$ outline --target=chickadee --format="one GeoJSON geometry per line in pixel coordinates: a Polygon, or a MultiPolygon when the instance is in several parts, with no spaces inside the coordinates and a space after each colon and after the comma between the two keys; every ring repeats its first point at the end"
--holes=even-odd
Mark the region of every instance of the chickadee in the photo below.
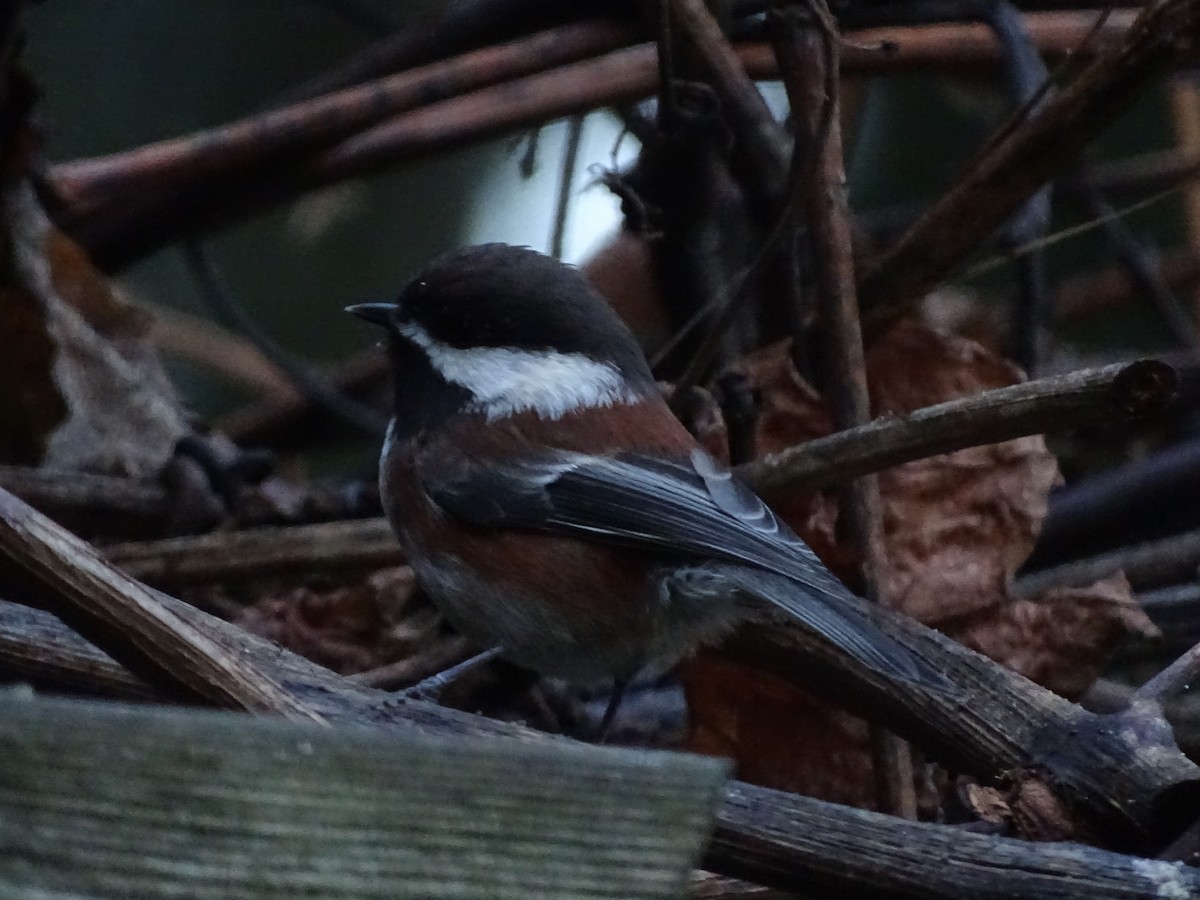
{"type": "Polygon", "coordinates": [[[404,288],[396,302],[353,305],[348,311],[386,329],[395,385],[395,411],[382,452],[380,485],[384,508],[419,582],[452,625],[483,646],[498,646],[509,660],[543,674],[577,682],[612,681],[614,688],[601,728],[610,724],[625,686],[635,675],[664,670],[765,604],[776,607],[883,675],[911,681],[938,677],[845,599],[852,596],[811,551],[760,499],[700,446],[670,411],[631,332],[575,269],[526,248],[489,244],[453,252],[435,261],[404,288]]]}

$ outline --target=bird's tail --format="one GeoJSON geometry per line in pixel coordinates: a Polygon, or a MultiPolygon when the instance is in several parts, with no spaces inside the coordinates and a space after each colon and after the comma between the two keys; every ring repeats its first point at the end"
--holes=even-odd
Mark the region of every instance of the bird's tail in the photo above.
{"type": "Polygon", "coordinates": [[[904,681],[941,692],[951,688],[951,682],[931,665],[880,628],[868,604],[844,588],[836,594],[811,589],[781,575],[739,566],[730,566],[722,573],[747,595],[782,611],[862,664],[885,678],[904,681]]]}

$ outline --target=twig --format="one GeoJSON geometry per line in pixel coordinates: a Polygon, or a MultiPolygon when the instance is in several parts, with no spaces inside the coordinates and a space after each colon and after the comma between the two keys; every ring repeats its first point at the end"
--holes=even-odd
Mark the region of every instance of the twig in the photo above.
{"type": "Polygon", "coordinates": [[[1023,97],[1020,105],[1010,116],[1004,126],[991,137],[984,149],[989,149],[1005,139],[1034,113],[1042,102],[1047,99],[1057,84],[1063,82],[1086,58],[1116,10],[1116,0],[1111,0],[1096,17],[1094,23],[1082,37],[1077,47],[1065,55],[1053,72],[1042,71],[1040,83],[1023,97]]]}
{"type": "Polygon", "coordinates": [[[127,669],[64,626],[59,619],[47,612],[0,599],[0,672],[6,680],[19,680],[40,688],[129,700],[169,700],[170,696],[134,676],[127,669]]]}
{"type": "Polygon", "coordinates": [[[577,165],[583,129],[584,118],[580,113],[568,119],[567,132],[563,154],[559,188],[550,245],[550,255],[561,260],[563,253],[567,222],[572,194],[572,182],[577,165]]]}
{"type": "MultiPolygon", "coordinates": [[[[703,383],[710,377],[725,335],[739,310],[758,284],[770,263],[779,257],[790,240],[794,248],[785,256],[793,258],[796,232],[809,195],[814,188],[819,156],[813,149],[825,143],[833,122],[833,94],[829,94],[820,114],[818,123],[806,140],[794,139],[788,170],[787,190],[772,227],[747,267],[704,308],[699,309],[667,342],[659,352],[660,357],[679,342],[711,315],[705,334],[683,373],[675,381],[679,389],[703,383]]],[[[798,323],[800,310],[792,310],[794,324],[798,323]]],[[[797,285],[789,285],[788,289],[795,294],[797,285]]],[[[791,63],[794,69],[799,63],[792,58],[791,63]]],[[[780,52],[776,41],[777,58],[780,52]]]]}
{"type": "MultiPolygon", "coordinates": [[[[1028,375],[1036,374],[1040,367],[1046,329],[1051,312],[1049,287],[1046,279],[1043,250],[1040,243],[1049,227],[1052,214],[1052,186],[1047,184],[1034,194],[1005,222],[996,242],[1006,255],[1016,248],[1032,245],[1037,249],[1011,258],[1017,277],[1009,345],[1013,356],[1028,375]]],[[[1008,0],[989,0],[984,5],[983,18],[995,33],[1005,53],[1005,70],[1010,92],[1019,111],[1008,119],[1010,126],[1053,96],[1053,82],[1025,27],[1020,11],[1008,0]]],[[[1086,45],[1097,34],[1111,12],[1111,8],[1102,15],[1082,43],[1086,45]]]]}
{"type": "MultiPolygon", "coordinates": [[[[483,87],[599,54],[631,42],[633,34],[628,28],[595,22],[553,29],[500,46],[468,52],[445,63],[420,67],[352,89],[335,89],[319,98],[189,135],[106,156],[60,164],[53,169],[52,182],[71,207],[87,207],[108,194],[128,200],[129,189],[175,188],[233,168],[260,165],[360,131],[373,122],[483,87]]],[[[973,63],[991,66],[999,60],[996,43],[985,27],[967,24],[872,29],[850,35],[860,42],[894,47],[887,54],[848,45],[842,63],[852,72],[973,63]]],[[[1041,52],[1052,55],[1072,52],[1073,43],[1092,28],[1095,19],[1089,12],[1028,13],[1023,22],[1041,52]]],[[[769,46],[745,45],[738,49],[741,61],[757,78],[775,75],[769,46]]],[[[1104,32],[1110,39],[1125,32],[1132,17],[1119,14],[1104,32]]],[[[656,81],[651,77],[645,79],[648,93],[656,81]]]]}
{"type": "MultiPolygon", "coordinates": [[[[1173,746],[1169,727],[1152,711],[1141,710],[1137,726],[1118,717],[1090,717],[1080,709],[1001,666],[984,666],[965,648],[879,606],[856,603],[854,614],[870,620],[934,670],[942,673],[951,686],[945,690],[912,690],[909,683],[887,683],[847,657],[833,664],[828,646],[802,628],[786,622],[751,623],[739,630],[720,647],[723,657],[819,692],[822,684],[837,683],[840,703],[891,729],[951,768],[965,760],[962,751],[968,743],[974,752],[987,745],[988,756],[1008,756],[1024,778],[1035,780],[1064,802],[1055,812],[1078,827],[1087,828],[1076,816],[1085,809],[1114,827],[1119,819],[1148,812],[1141,798],[1128,807],[1120,797],[1147,797],[1144,788],[1119,787],[1119,781],[1130,778],[1160,750],[1131,751],[1110,744],[1118,735],[1161,748],[1173,746]],[[1055,719],[1054,736],[1032,721],[1048,713],[1055,719]],[[854,698],[871,682],[874,701],[862,706],[854,698]],[[890,701],[883,698],[898,688],[905,701],[893,694],[890,701]],[[1099,757],[1109,757],[1112,761],[1097,768],[1099,757]],[[986,735],[978,732],[986,717],[986,735]]],[[[1200,768],[1183,780],[1200,795],[1200,768]]],[[[1155,825],[1165,830],[1184,824],[1175,819],[1155,825]]],[[[1150,816],[1155,819],[1167,810],[1160,805],[1150,816]]],[[[1135,777],[1159,778],[1145,771],[1135,777]]],[[[967,762],[964,771],[974,770],[977,765],[967,762]]]]}
{"type": "Polygon", "coordinates": [[[105,557],[132,577],[162,587],[226,581],[301,571],[307,574],[326,571],[371,569],[402,564],[403,560],[393,534],[384,519],[366,519],[279,528],[262,528],[112,545],[105,549],[105,557]]]}
{"type": "Polygon", "coordinates": [[[344,395],[311,368],[291,355],[253,321],[234,297],[199,241],[188,241],[183,248],[185,258],[211,309],[248,337],[263,354],[288,375],[293,384],[330,415],[350,425],[369,437],[382,438],[386,430],[387,418],[374,410],[344,395]]]}
{"type": "Polygon", "coordinates": [[[1137,193],[1154,192],[1179,182],[1200,178],[1200,153],[1184,153],[1175,148],[1165,150],[1151,151],[1119,160],[1093,163],[1087,166],[1082,175],[1082,180],[1104,193],[1137,193]]]}
{"type": "MultiPolygon", "coordinates": [[[[0,491],[0,574],[5,592],[18,588],[20,600],[54,610],[62,620],[167,697],[327,722],[388,723],[432,728],[443,733],[499,734],[529,739],[529,730],[437,708],[421,702],[400,702],[392,695],[357,685],[276,645],[168,595],[142,585],[101,559],[96,551],[8,495],[0,491]]],[[[50,634],[68,627],[57,620],[44,619],[42,624],[50,634]]]]}
{"type": "MultiPolygon", "coordinates": [[[[1141,746],[1154,731],[1123,728],[1103,717],[1088,716],[1060,698],[893,613],[878,609],[872,614],[876,621],[966,689],[966,694],[934,697],[906,693],[904,684],[894,686],[904,699],[889,700],[888,711],[908,731],[973,771],[983,762],[994,771],[1027,765],[1045,768],[1055,785],[1124,832],[1153,826],[1158,795],[1165,790],[1182,791],[1190,778],[1200,784],[1200,775],[1170,748],[1141,746]],[[1072,754],[1067,747],[1087,745],[1088,754],[1072,754]],[[1073,735],[1073,741],[1054,740],[1053,734],[1073,735]],[[1113,764],[1113,754],[1125,762],[1113,764]]],[[[261,667],[290,690],[310,699],[328,720],[407,723],[431,730],[526,734],[517,729],[412,702],[399,703],[352,684],[167,596],[156,594],[162,614],[175,616],[209,636],[222,650],[261,667]]],[[[864,673],[857,671],[840,678],[821,677],[804,679],[818,690],[825,686],[858,709],[864,673]]],[[[792,670],[798,660],[822,661],[822,651],[799,635],[800,645],[785,650],[792,670]]],[[[147,657],[174,666],[168,647],[152,642],[141,646],[147,657]]],[[[751,822],[736,815],[723,820],[735,834],[745,829],[751,822]]],[[[710,864],[728,865],[729,857],[719,852],[710,855],[710,864]]],[[[782,831],[780,839],[792,842],[804,828],[782,831]]],[[[769,651],[757,659],[770,670],[775,660],[769,651]]],[[[765,801],[771,793],[750,790],[765,801]]],[[[764,869],[739,870],[763,876],[764,869]]],[[[778,883],[767,874],[767,883],[778,883]]]]}
{"type": "Polygon", "coordinates": [[[544,73],[502,83],[402,114],[346,139],[329,150],[299,158],[295,162],[236,185],[236,190],[213,192],[190,180],[179,188],[184,193],[169,203],[155,200],[150,207],[122,210],[115,197],[106,202],[109,212],[68,223],[67,227],[105,264],[118,267],[163,244],[165,235],[211,228],[254,213],[314,189],[353,177],[362,177],[418,157],[610,104],[643,96],[650,88],[653,69],[652,51],[643,47],[620,51],[544,73]]]}
{"type": "MultiPolygon", "coordinates": [[[[799,250],[800,239],[806,238],[811,248],[817,314],[823,341],[824,380],[838,430],[859,426],[869,417],[869,401],[865,395],[864,366],[853,283],[853,261],[850,249],[838,112],[838,35],[821,0],[808,3],[813,20],[822,24],[821,34],[795,10],[776,10],[767,22],[787,93],[795,131],[791,189],[793,213],[784,236],[799,250]],[[795,219],[805,224],[797,229],[795,219]]],[[[841,489],[839,525],[861,554],[865,597],[878,603],[878,577],[882,565],[879,522],[872,518],[871,499],[878,500],[878,482],[870,475],[848,481],[841,489]]],[[[898,785],[896,759],[885,759],[882,730],[871,725],[879,807],[908,819],[912,817],[898,785]]],[[[800,267],[797,260],[793,274],[799,279],[800,267]]],[[[792,339],[802,341],[798,329],[792,339]]]]}
{"type": "Polygon", "coordinates": [[[1036,550],[1027,565],[1040,568],[1084,554],[1093,554],[1112,547],[1195,527],[1200,523],[1193,507],[1200,493],[1197,489],[1195,474],[1200,462],[1200,439],[1190,437],[1167,446],[1143,457],[1089,477],[1056,492],[1051,499],[1049,514],[1041,529],[1036,550]]]}
{"type": "Polygon", "coordinates": [[[97,526],[103,525],[105,534],[148,534],[160,532],[166,518],[168,500],[166,490],[156,482],[78,472],[67,472],[16,466],[0,466],[0,490],[11,492],[44,513],[79,530],[90,532],[97,526]]]}
{"type": "Polygon", "coordinates": [[[1170,198],[1182,191],[1183,187],[1177,184],[1118,209],[1112,209],[1103,217],[1082,222],[1008,248],[1001,254],[985,258],[965,269],[961,276],[964,280],[974,278],[1000,267],[1013,259],[1030,255],[1055,245],[1095,230],[1102,229],[1111,221],[1118,221],[1170,198]]]}
{"type": "MultiPolygon", "coordinates": [[[[112,539],[162,535],[170,509],[168,493],[162,484],[153,481],[62,470],[51,470],[0,465],[0,488],[11,492],[45,514],[75,530],[112,539]]],[[[300,485],[274,478],[260,485],[243,486],[243,506],[236,518],[236,526],[243,527],[360,518],[379,512],[375,486],[356,483],[309,482],[300,485]]]]}
{"type": "MultiPolygon", "coordinates": [[[[1200,644],[1196,644],[1171,664],[1133,691],[1129,701],[1130,706],[1141,703],[1162,703],[1164,699],[1178,692],[1190,690],[1193,682],[1200,676],[1200,644]]],[[[1159,855],[1160,859],[1192,861],[1200,851],[1200,819],[1197,820],[1174,839],[1159,855]]]]}
{"type": "Polygon", "coordinates": [[[442,670],[437,671],[425,677],[405,691],[407,696],[427,700],[439,701],[447,691],[461,684],[475,679],[492,664],[503,657],[504,651],[502,647],[494,646],[481,652],[474,652],[466,658],[442,670]]]}
{"type": "MultiPolygon", "coordinates": [[[[740,253],[726,248],[740,247],[730,236],[750,228],[743,191],[731,172],[728,118],[699,52],[685,41],[672,0],[643,0],[643,7],[657,15],[659,85],[656,118],[651,128],[639,127],[636,118],[625,116],[642,142],[637,163],[625,177],[607,177],[606,184],[622,200],[627,229],[632,229],[651,242],[654,273],[664,310],[705,309],[722,288],[740,253]]],[[[650,364],[660,377],[671,381],[681,361],[672,345],[657,352],[650,364]]],[[[673,395],[673,406],[692,393],[683,389],[673,395]]]]}
{"type": "Polygon", "coordinates": [[[1117,49],[1101,54],[1072,82],[1001,142],[973,163],[955,185],[894,245],[860,282],[860,294],[870,335],[878,335],[931,289],[961,265],[965,257],[1044,184],[1075,159],[1079,152],[1142,91],[1149,82],[1171,64],[1178,49],[1200,28],[1200,0],[1169,0],[1146,7],[1117,49]]]}
{"type": "MultiPolygon", "coordinates": [[[[1032,195],[1004,222],[994,240],[1001,250],[985,262],[986,269],[1010,266],[1015,269],[1017,282],[1009,328],[1009,351],[1027,373],[1034,374],[1038,369],[1051,307],[1043,257],[1045,234],[1051,218],[1052,188],[1048,184],[1032,195]]],[[[903,7],[899,13],[915,19],[950,16],[963,19],[978,19],[993,32],[1002,50],[1005,76],[1017,110],[980,151],[981,156],[1000,141],[1052,94],[1054,83],[1019,10],[1008,0],[963,0],[944,2],[927,0],[903,7]]],[[[1076,54],[1083,53],[1103,28],[1113,10],[1110,6],[1098,19],[1082,40],[1076,54]]],[[[967,278],[977,273],[977,267],[962,275],[967,278]]],[[[914,215],[905,217],[909,223],[914,215]]]]}
{"type": "MultiPolygon", "coordinates": [[[[440,6],[435,14],[423,17],[370,46],[349,61],[309,81],[291,93],[293,99],[313,97],[491,44],[517,39],[533,31],[557,26],[580,19],[628,18],[630,0],[591,0],[587,3],[563,3],[558,0],[459,0],[453,4],[440,6]]],[[[1076,11],[1033,13],[1062,28],[1068,19],[1094,21],[1093,13],[1076,11]]],[[[764,0],[733,0],[734,16],[750,16],[763,10],[764,0]]],[[[857,21],[877,23],[888,21],[857,5],[849,10],[857,21]]],[[[1058,54],[1068,54],[1083,32],[1072,23],[1073,40],[1055,40],[1062,47],[1058,54]]],[[[1133,17],[1122,10],[1115,15],[1126,23],[1133,17]]]]}
{"type": "MultiPolygon", "coordinates": [[[[1055,304],[1059,321],[1067,321],[1109,309],[1130,305],[1140,301],[1142,294],[1124,266],[1114,266],[1068,280],[1060,286],[1055,304]]],[[[1200,255],[1188,249],[1176,249],[1163,254],[1157,266],[1159,276],[1173,291],[1183,291],[1200,282],[1200,255]]]]}
{"type": "MultiPolygon", "coordinates": [[[[811,245],[816,279],[816,306],[824,344],[825,391],[838,429],[858,427],[870,420],[870,403],[854,279],[854,262],[839,120],[838,34],[804,28],[797,16],[784,14],[790,20],[775,40],[797,128],[797,145],[803,140],[813,160],[811,184],[804,184],[806,234],[811,245]]],[[[875,475],[864,475],[845,483],[840,495],[840,509],[849,539],[861,555],[865,596],[873,603],[883,602],[881,587],[887,564],[883,539],[879,485],[875,475]]],[[[872,753],[879,809],[915,821],[917,813],[911,755],[907,746],[892,733],[873,723],[871,731],[872,753]]],[[[829,16],[822,0],[813,0],[819,22],[829,16]]]]}
{"type": "Polygon", "coordinates": [[[1035,596],[1053,587],[1080,586],[1088,584],[1122,571],[1136,588],[1157,586],[1195,579],[1200,561],[1200,530],[1187,533],[1125,547],[1106,553],[1031,572],[1018,578],[1010,588],[1010,596],[1016,599],[1035,596]]]}
{"type": "MultiPolygon", "coordinates": [[[[819,438],[740,468],[742,475],[764,493],[823,487],[859,475],[940,453],[1093,422],[1136,419],[1164,409],[1174,392],[1174,371],[1159,362],[1142,362],[1082,371],[987,392],[922,409],[902,417],[886,416],[858,428],[819,438]]],[[[125,531],[153,533],[166,513],[166,493],[158,484],[121,478],[0,466],[0,487],[12,491],[48,514],[76,523],[106,524],[106,533],[125,531]]]]}
{"type": "Polygon", "coordinates": [[[1083,179],[1076,179],[1074,193],[1089,217],[1100,223],[1108,243],[1135,289],[1150,299],[1162,319],[1181,346],[1200,350],[1200,333],[1181,302],[1174,294],[1161,268],[1157,266],[1126,224],[1116,213],[1097,188],[1083,179]]]}
{"type": "Polygon", "coordinates": [[[672,6],[673,20],[696,50],[722,103],[722,114],[734,133],[737,152],[745,154],[747,173],[765,209],[776,216],[784,201],[787,179],[789,153],[786,138],[740,60],[722,33],[720,26],[702,0],[667,0],[672,6]]]}
{"type": "Polygon", "coordinates": [[[224,706],[275,713],[303,721],[322,721],[321,717],[255,662],[228,652],[203,631],[163,607],[156,592],[114,570],[88,545],[10,494],[0,490],[0,572],[9,583],[30,587],[30,593],[53,596],[56,615],[79,628],[84,635],[106,635],[105,649],[135,672],[144,672],[145,647],[151,646],[175,660],[169,669],[158,668],[157,676],[185,694],[224,706]]]}
{"type": "Polygon", "coordinates": [[[938,404],[900,417],[889,415],[859,427],[807,442],[738,469],[758,491],[769,494],[802,488],[815,489],[871,472],[941,453],[1096,422],[1134,419],[1163,410],[1174,396],[1177,380],[1173,369],[1155,360],[1102,367],[1036,380],[938,404]]]}
{"type": "Polygon", "coordinates": [[[1131,703],[1154,701],[1159,702],[1168,696],[1190,688],[1193,681],[1200,677],[1200,644],[1197,644],[1184,653],[1168,666],[1136,689],[1132,694],[1131,703]]]}
{"type": "Polygon", "coordinates": [[[373,669],[348,676],[349,680],[365,686],[381,690],[394,690],[411,686],[454,665],[474,657],[475,652],[471,643],[461,636],[453,635],[444,640],[437,641],[423,652],[373,669]]]}
{"type": "MultiPolygon", "coordinates": [[[[767,236],[748,265],[708,303],[696,311],[657,352],[654,364],[682,342],[693,330],[711,316],[703,338],[684,371],[675,381],[676,388],[681,390],[704,382],[711,376],[724,338],[737,313],[758,283],[767,265],[779,250],[786,238],[793,235],[794,223],[801,206],[794,200],[786,204],[772,230],[767,236]]],[[[806,156],[799,146],[792,152],[796,161],[791,168],[799,177],[805,168],[802,161],[806,156]]],[[[793,186],[807,185],[801,176],[792,181],[793,186]]]]}
{"type": "MultiPolygon", "coordinates": [[[[1193,890],[1195,877],[1182,868],[1148,869],[1145,860],[1071,844],[1042,844],[973,834],[948,826],[897,822],[894,818],[734,782],[727,790],[726,803],[718,815],[717,832],[704,857],[705,867],[781,888],[824,890],[870,898],[904,897],[916,892],[940,900],[957,900],[965,889],[981,900],[1017,898],[1120,896],[1154,896],[1166,875],[1182,890],[1193,890]]],[[[511,739],[553,741],[557,738],[422,703],[401,703],[325,673],[322,682],[344,721],[448,735],[503,735],[511,739]],[[371,703],[381,704],[373,714],[371,703]]],[[[293,683],[318,676],[320,669],[245,634],[243,654],[287,666],[293,683]]],[[[212,623],[235,633],[226,623],[212,623]]]]}
{"type": "Polygon", "coordinates": [[[657,5],[659,14],[657,33],[656,56],[658,75],[658,98],[657,121],[660,131],[664,134],[675,134],[678,127],[679,121],[678,102],[676,94],[675,60],[674,41],[672,25],[672,3],[668,0],[648,0],[653,5],[657,5]]]}
{"type": "MultiPolygon", "coordinates": [[[[708,822],[714,794],[721,791],[721,766],[581,746],[448,710],[430,709],[422,722],[396,723],[408,736],[360,729],[326,731],[106,705],[81,714],[77,704],[4,699],[4,769],[9,805],[33,814],[4,819],[8,883],[49,886],[37,893],[84,894],[94,885],[150,885],[147,896],[246,895],[266,883],[283,895],[337,896],[351,883],[362,896],[380,896],[400,885],[449,884],[442,896],[475,896],[500,883],[510,896],[666,896],[683,881],[685,856],[663,840],[672,824],[708,822]],[[77,832],[95,837],[89,854],[60,852],[60,834],[77,832]],[[469,877],[453,882],[448,854],[475,852],[469,877]],[[527,785],[507,802],[486,789],[506,775],[527,785]],[[444,836],[441,857],[413,851],[409,843],[444,836]],[[526,841],[510,851],[496,828],[504,820],[526,841]],[[556,802],[576,812],[556,829],[546,827],[556,802]],[[402,827],[379,827],[406,802],[410,809],[402,827]],[[228,857],[230,844],[238,848],[236,873],[211,861],[228,857]],[[613,861],[640,868],[629,880],[613,876],[613,861]],[[307,814],[321,827],[304,832],[292,819],[307,814]],[[221,841],[180,850],[199,833],[221,841]],[[412,790],[372,794],[409,778],[412,790]],[[471,746],[492,756],[487,766],[472,761],[471,746]],[[444,813],[446,797],[459,801],[460,816],[444,813]],[[66,874],[46,871],[57,855],[66,874]],[[465,736],[493,735],[493,740],[466,742],[465,736]],[[409,752],[414,744],[427,750],[424,759],[409,752]],[[481,847],[505,857],[493,863],[481,847]],[[121,804],[126,792],[138,802],[121,804]]],[[[1036,843],[971,833],[963,828],[898,821],[886,816],[734,782],[725,784],[713,839],[704,850],[704,866],[782,888],[869,900],[959,900],[965,895],[983,900],[1186,899],[1200,890],[1200,875],[1187,867],[1069,843],[1036,843]]],[[[696,828],[679,847],[694,852],[702,843],[696,828]]]]}
{"type": "MultiPolygon", "coordinates": [[[[1168,722],[1172,725],[1177,743],[1191,755],[1200,749],[1200,697],[1191,694],[1185,696],[1164,698],[1160,705],[1168,722]]],[[[1078,702],[1087,710],[1098,713],[1120,713],[1128,708],[1135,689],[1129,685],[1101,677],[1092,684],[1078,702]]]]}
{"type": "MultiPolygon", "coordinates": [[[[1003,63],[1003,53],[995,35],[985,23],[970,22],[911,26],[874,27],[847,31],[842,52],[842,64],[847,73],[880,74],[948,67],[962,73],[994,70],[997,63],[1003,63]],[[886,52],[866,48],[885,47],[886,52]]],[[[1031,12],[1023,17],[1024,28],[1031,36],[1041,55],[1055,61],[1071,57],[1086,61],[1116,46],[1133,23],[1136,13],[1132,10],[1123,10],[1113,15],[1091,42],[1079,52],[1084,37],[1095,25],[1095,12],[1090,10],[1031,12]]]]}

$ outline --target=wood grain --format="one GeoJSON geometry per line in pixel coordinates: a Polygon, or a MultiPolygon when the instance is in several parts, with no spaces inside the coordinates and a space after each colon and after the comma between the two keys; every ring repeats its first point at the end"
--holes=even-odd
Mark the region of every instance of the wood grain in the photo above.
{"type": "Polygon", "coordinates": [[[0,895],[9,896],[255,898],[311,896],[333,897],[658,898],[682,897],[725,782],[725,765],[709,758],[548,742],[432,737],[412,731],[334,730],[225,713],[124,706],[95,702],[20,699],[10,691],[0,703],[0,895]]]}

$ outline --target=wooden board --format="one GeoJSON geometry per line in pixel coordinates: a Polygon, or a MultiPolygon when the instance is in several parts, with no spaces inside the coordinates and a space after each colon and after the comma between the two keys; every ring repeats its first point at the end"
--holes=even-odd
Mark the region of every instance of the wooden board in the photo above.
{"type": "Polygon", "coordinates": [[[679,754],[486,738],[447,738],[346,727],[331,729],[228,713],[45,699],[0,692],[0,896],[253,898],[317,896],[328,897],[662,898],[683,896],[689,871],[697,861],[726,779],[722,762],[679,754]]]}

